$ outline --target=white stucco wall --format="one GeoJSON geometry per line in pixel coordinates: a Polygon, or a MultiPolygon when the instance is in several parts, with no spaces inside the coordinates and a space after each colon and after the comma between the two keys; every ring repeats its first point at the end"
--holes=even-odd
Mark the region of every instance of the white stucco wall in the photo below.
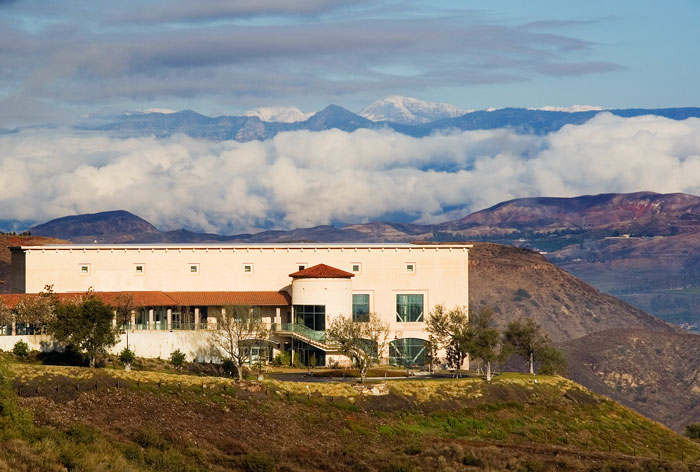
{"type": "MultiPolygon", "coordinates": [[[[392,244],[376,245],[331,244],[325,245],[293,244],[279,245],[65,245],[24,247],[23,265],[13,266],[13,280],[23,280],[28,293],[40,292],[46,284],[52,284],[56,292],[83,292],[91,287],[96,291],[231,291],[292,290],[290,273],[298,271],[301,264],[307,267],[322,263],[356,274],[350,280],[351,293],[365,293],[370,295],[370,311],[380,314],[390,325],[392,337],[414,337],[427,339],[423,323],[396,322],[396,294],[423,294],[426,315],[435,304],[443,303],[449,307],[468,305],[468,245],[430,245],[392,244]],[[136,273],[136,265],[143,265],[143,273],[136,273]],[[197,265],[197,273],[191,272],[191,265],[197,265]],[[81,270],[82,265],[88,267],[87,274],[81,270]],[[353,273],[353,266],[358,266],[359,270],[353,273]],[[412,272],[405,268],[412,264],[412,272]],[[253,269],[246,273],[245,266],[253,269]]],[[[330,290],[325,297],[328,314],[351,314],[351,298],[345,289],[326,284],[316,287],[330,290]]],[[[322,295],[306,284],[309,279],[299,279],[300,284],[316,297],[322,295]]],[[[293,294],[293,304],[301,304],[305,296],[303,290],[293,294]]]]}

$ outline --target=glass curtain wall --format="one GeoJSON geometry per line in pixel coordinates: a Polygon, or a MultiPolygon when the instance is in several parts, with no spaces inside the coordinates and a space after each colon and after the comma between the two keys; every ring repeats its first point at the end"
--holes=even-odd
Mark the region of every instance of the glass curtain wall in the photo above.
{"type": "Polygon", "coordinates": [[[389,343],[390,364],[400,366],[425,365],[427,360],[428,352],[428,342],[422,339],[414,338],[400,338],[389,343]]]}
{"type": "Polygon", "coordinates": [[[325,331],[325,305],[294,305],[294,311],[295,323],[303,325],[315,331],[325,331]]]}

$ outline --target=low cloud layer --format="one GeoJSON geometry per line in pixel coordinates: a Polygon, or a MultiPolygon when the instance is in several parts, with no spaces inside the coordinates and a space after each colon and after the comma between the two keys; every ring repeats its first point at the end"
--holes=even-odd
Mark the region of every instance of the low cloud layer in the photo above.
{"type": "Polygon", "coordinates": [[[463,215],[509,199],[532,196],[560,196],[644,190],[700,194],[700,119],[674,121],[658,117],[620,118],[604,113],[582,126],[567,126],[547,136],[519,135],[507,130],[457,132],[416,139],[389,131],[360,130],[352,133],[337,131],[284,133],[264,142],[204,141],[185,137],[116,139],[104,135],[55,130],[36,130],[0,136],[0,220],[29,220],[39,222],[66,215],[120,209],[131,211],[165,230],[183,227],[194,230],[233,233],[259,229],[304,227],[335,222],[360,222],[402,215],[404,219],[422,222],[435,222],[463,215]]]}

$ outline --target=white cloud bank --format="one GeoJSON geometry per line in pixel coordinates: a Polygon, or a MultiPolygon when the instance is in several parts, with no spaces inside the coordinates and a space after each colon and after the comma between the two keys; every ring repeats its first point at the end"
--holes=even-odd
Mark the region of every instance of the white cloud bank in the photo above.
{"type": "Polygon", "coordinates": [[[519,135],[507,130],[455,132],[416,139],[389,131],[360,130],[352,133],[337,131],[283,133],[266,142],[203,141],[186,137],[117,139],[98,134],[40,130],[0,136],[0,219],[34,220],[40,222],[65,215],[120,209],[131,211],[163,229],[185,228],[230,233],[263,228],[305,227],[337,221],[352,222],[367,221],[398,213],[410,215],[420,222],[435,222],[462,215],[508,199],[531,196],[560,196],[644,190],[700,194],[700,119],[676,121],[658,117],[620,118],[604,113],[581,126],[567,126],[547,136],[519,135]]]}

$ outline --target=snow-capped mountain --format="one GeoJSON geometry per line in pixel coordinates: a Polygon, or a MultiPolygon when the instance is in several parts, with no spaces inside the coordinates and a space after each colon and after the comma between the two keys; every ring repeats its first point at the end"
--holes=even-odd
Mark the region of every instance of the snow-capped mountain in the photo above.
{"type": "Polygon", "coordinates": [[[583,105],[571,105],[573,106],[566,107],[546,106],[539,108],[528,108],[533,110],[552,111],[564,112],[573,113],[577,112],[598,111],[604,110],[604,108],[599,106],[583,105]]]}
{"type": "Polygon", "coordinates": [[[391,96],[379,100],[373,103],[362,110],[359,115],[373,121],[389,121],[402,124],[421,124],[445,118],[452,118],[465,114],[466,112],[453,105],[442,103],[422,101],[414,98],[398,96],[391,96]]]}
{"type": "Polygon", "coordinates": [[[243,116],[247,116],[256,117],[265,122],[272,122],[291,123],[305,121],[315,113],[304,113],[296,107],[290,106],[278,106],[276,107],[260,107],[249,110],[244,113],[243,116]]]}

